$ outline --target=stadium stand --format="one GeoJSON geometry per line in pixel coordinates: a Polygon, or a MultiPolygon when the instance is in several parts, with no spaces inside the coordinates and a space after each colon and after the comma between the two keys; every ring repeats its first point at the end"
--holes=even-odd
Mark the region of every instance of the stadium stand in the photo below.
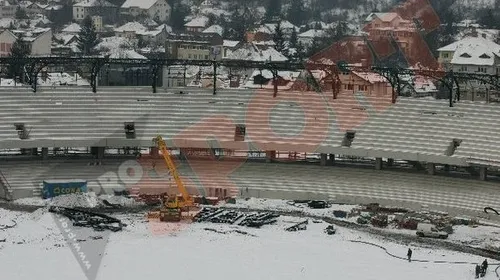
{"type": "MultiPolygon", "coordinates": [[[[65,147],[103,147],[112,148],[135,147],[152,147],[151,139],[160,133],[172,148],[224,148],[237,150],[284,151],[352,156],[356,157],[400,160],[494,170],[500,165],[500,152],[496,147],[500,139],[500,130],[493,125],[500,114],[498,105],[460,101],[450,108],[447,101],[429,99],[399,98],[396,104],[391,104],[388,96],[341,95],[335,101],[328,92],[280,92],[275,99],[270,91],[220,90],[216,96],[208,89],[171,89],[153,94],[149,88],[103,88],[93,94],[85,87],[52,89],[42,88],[36,94],[26,89],[0,89],[0,146],[1,150],[65,147]],[[247,132],[243,142],[235,139],[235,127],[242,124],[247,132]],[[128,122],[134,124],[134,137],[127,137],[124,128],[128,122]]],[[[273,196],[271,191],[320,194],[338,198],[344,196],[349,202],[354,199],[412,203],[474,211],[496,201],[496,183],[490,182],[436,177],[403,173],[376,173],[381,171],[363,169],[357,170],[332,168],[327,171],[318,166],[300,165],[262,165],[246,163],[234,172],[235,192],[241,195],[273,196]],[[249,193],[242,193],[243,188],[249,188],[249,193]]],[[[112,159],[104,159],[105,165],[88,166],[89,158],[55,167],[59,164],[56,159],[28,162],[1,161],[0,169],[17,197],[31,196],[43,178],[64,177],[68,179],[94,178],[104,171],[116,171],[117,165],[112,159]]],[[[220,184],[214,179],[202,184],[220,184]]],[[[189,179],[189,170],[184,171],[189,179]]],[[[487,179],[484,171],[482,178],[487,179]]]]}

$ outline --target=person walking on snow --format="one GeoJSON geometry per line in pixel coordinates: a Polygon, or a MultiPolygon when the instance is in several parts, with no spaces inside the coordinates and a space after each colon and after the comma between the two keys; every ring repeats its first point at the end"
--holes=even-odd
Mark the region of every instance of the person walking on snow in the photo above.
{"type": "Polygon", "coordinates": [[[484,273],[485,274],[487,270],[488,266],[488,264],[487,259],[485,259],[482,264],[482,269],[484,273]]]}
{"type": "Polygon", "coordinates": [[[409,247],[407,254],[408,261],[411,262],[412,252],[412,251],[409,247]]]}
{"type": "Polygon", "coordinates": [[[480,268],[479,264],[477,264],[475,269],[475,273],[476,277],[475,277],[476,279],[480,277],[481,271],[481,266],[480,268]]]}

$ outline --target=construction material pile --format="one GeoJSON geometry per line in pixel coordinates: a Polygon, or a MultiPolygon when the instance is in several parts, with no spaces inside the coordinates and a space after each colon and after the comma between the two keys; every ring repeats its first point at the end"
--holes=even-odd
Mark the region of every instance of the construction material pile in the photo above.
{"type": "Polygon", "coordinates": [[[109,230],[114,232],[121,231],[125,225],[118,219],[103,214],[95,213],[83,210],[72,208],[53,206],[49,207],[49,212],[62,215],[68,218],[73,222],[73,226],[94,228],[94,230],[99,231],[109,230]]]}
{"type": "Polygon", "coordinates": [[[234,210],[228,210],[213,208],[204,208],[192,219],[196,222],[205,222],[218,223],[231,224],[250,227],[256,228],[260,228],[264,225],[272,224],[276,223],[277,219],[280,215],[271,213],[260,213],[258,212],[244,213],[234,210]]]}

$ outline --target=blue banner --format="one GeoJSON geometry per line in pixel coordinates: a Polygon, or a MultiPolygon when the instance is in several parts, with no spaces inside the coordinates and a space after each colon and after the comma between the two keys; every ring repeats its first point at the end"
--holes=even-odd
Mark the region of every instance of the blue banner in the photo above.
{"type": "Polygon", "coordinates": [[[87,192],[87,181],[80,181],[77,180],[73,181],[43,181],[43,187],[42,194],[43,198],[50,198],[61,195],[87,192]]]}

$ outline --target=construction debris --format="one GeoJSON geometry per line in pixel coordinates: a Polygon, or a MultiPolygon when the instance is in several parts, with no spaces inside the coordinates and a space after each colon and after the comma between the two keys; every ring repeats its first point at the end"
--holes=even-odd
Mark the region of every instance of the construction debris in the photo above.
{"type": "Polygon", "coordinates": [[[253,237],[257,237],[257,236],[244,231],[238,230],[222,231],[221,231],[214,229],[210,228],[206,228],[203,230],[210,231],[223,234],[232,233],[238,233],[244,235],[248,235],[253,237]]]}
{"type": "Polygon", "coordinates": [[[92,228],[97,231],[110,230],[114,232],[121,231],[125,225],[118,219],[106,215],[73,208],[62,207],[54,206],[49,207],[49,212],[59,214],[67,217],[73,222],[73,226],[84,227],[88,227],[92,228]]]}
{"type": "Polygon", "coordinates": [[[313,200],[308,202],[308,206],[313,209],[323,209],[331,207],[331,203],[330,205],[327,201],[317,200],[313,200]]]}
{"type": "Polygon", "coordinates": [[[285,229],[287,231],[296,231],[305,230],[307,229],[308,221],[309,220],[305,220],[305,221],[300,222],[296,224],[285,229]]]}
{"type": "Polygon", "coordinates": [[[238,211],[232,210],[226,210],[214,208],[204,208],[192,219],[196,222],[210,222],[214,223],[235,224],[242,226],[252,227],[259,228],[264,225],[268,224],[272,224],[276,223],[276,219],[279,215],[271,213],[242,213],[238,211]]]}
{"type": "Polygon", "coordinates": [[[332,235],[336,233],[336,230],[334,226],[332,225],[328,225],[326,229],[324,230],[328,235],[332,235]]]}
{"type": "Polygon", "coordinates": [[[0,230],[3,230],[13,228],[16,226],[17,226],[17,222],[13,220],[11,220],[12,224],[10,225],[0,225],[0,230]]]}

